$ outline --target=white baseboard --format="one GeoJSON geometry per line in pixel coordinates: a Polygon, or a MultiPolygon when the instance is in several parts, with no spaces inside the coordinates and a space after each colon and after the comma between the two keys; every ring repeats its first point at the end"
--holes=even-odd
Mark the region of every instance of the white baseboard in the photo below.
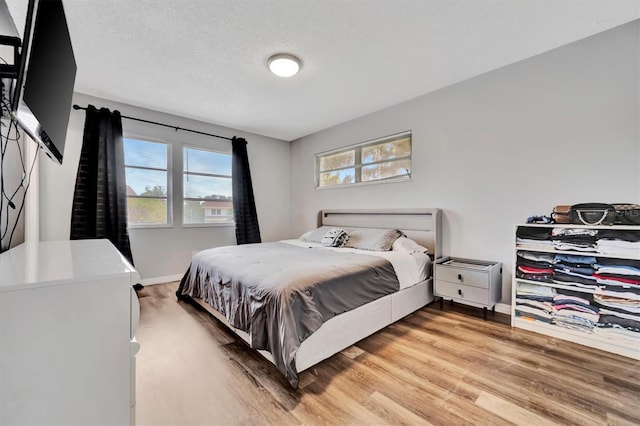
{"type": "Polygon", "coordinates": [[[162,284],[174,281],[178,281],[181,280],[184,274],[176,274],[178,275],[173,275],[158,277],[143,279],[141,280],[141,284],[145,286],[151,285],[162,284]]]}
{"type": "Polygon", "coordinates": [[[504,314],[511,315],[511,305],[508,304],[498,303],[495,306],[495,311],[504,314]]]}

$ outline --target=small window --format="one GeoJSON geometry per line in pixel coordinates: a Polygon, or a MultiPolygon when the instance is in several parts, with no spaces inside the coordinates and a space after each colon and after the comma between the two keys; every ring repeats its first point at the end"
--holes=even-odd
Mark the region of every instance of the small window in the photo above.
{"type": "Polygon", "coordinates": [[[398,134],[374,140],[333,151],[316,155],[316,187],[325,187],[391,180],[403,180],[410,179],[412,167],[411,159],[412,147],[411,131],[398,134]]]}
{"type": "Polygon", "coordinates": [[[233,223],[232,187],[231,172],[231,154],[194,148],[184,147],[183,155],[183,223],[188,224],[219,223],[233,223]]]}
{"type": "Polygon", "coordinates": [[[124,138],[124,152],[127,198],[128,221],[129,225],[161,225],[170,223],[168,196],[169,169],[168,171],[169,145],[163,143],[151,142],[124,138]]]}

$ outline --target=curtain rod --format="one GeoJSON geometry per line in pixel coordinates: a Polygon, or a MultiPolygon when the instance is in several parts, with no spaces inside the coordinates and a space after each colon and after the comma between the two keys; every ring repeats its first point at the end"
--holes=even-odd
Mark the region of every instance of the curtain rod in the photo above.
{"type": "MultiPolygon", "coordinates": [[[[132,117],[121,115],[121,118],[126,119],[142,122],[155,125],[162,126],[174,129],[177,131],[179,130],[203,135],[218,138],[229,140],[232,140],[232,138],[227,137],[199,131],[166,124],[148,120],[132,117]]],[[[87,110],[87,107],[82,107],[74,103],[73,108],[75,110],[87,110]]]]}

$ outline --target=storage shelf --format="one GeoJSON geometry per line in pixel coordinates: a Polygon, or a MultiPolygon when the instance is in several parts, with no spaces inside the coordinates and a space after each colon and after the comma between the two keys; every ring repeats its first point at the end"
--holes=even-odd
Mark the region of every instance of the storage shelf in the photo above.
{"type": "Polygon", "coordinates": [[[608,230],[614,230],[612,231],[621,230],[621,231],[628,230],[640,230],[640,226],[636,225],[593,225],[595,226],[588,225],[566,224],[553,223],[551,224],[519,224],[515,226],[522,227],[552,228],[566,228],[585,229],[608,230]]]}
{"type": "Polygon", "coordinates": [[[598,335],[570,329],[551,324],[548,324],[541,321],[530,320],[517,317],[513,317],[512,324],[517,327],[552,337],[570,341],[587,346],[629,357],[640,361],[640,343],[627,342],[621,341],[610,336],[598,335]]]}
{"type": "Polygon", "coordinates": [[[516,245],[516,250],[521,251],[540,252],[544,253],[573,255],[598,257],[607,258],[625,259],[632,260],[640,260],[640,252],[637,256],[633,256],[614,254],[605,254],[596,252],[578,251],[568,251],[558,250],[551,248],[545,248],[535,247],[523,245],[516,245]]]}
{"type": "MultiPolygon", "coordinates": [[[[594,290],[575,286],[552,283],[548,283],[544,282],[529,280],[518,278],[516,276],[515,281],[517,282],[521,282],[550,287],[563,289],[585,293],[604,295],[624,299],[635,300],[640,301],[640,295],[635,295],[631,297],[621,296],[615,293],[599,290],[594,290]]],[[[516,297],[517,295],[517,287],[516,289],[516,297]]]]}
{"type": "MultiPolygon", "coordinates": [[[[512,277],[512,295],[511,322],[512,326],[535,332],[556,338],[570,341],[590,347],[640,360],[640,332],[637,340],[633,337],[627,338],[598,333],[589,333],[531,319],[524,319],[516,316],[516,309],[517,287],[519,282],[588,294],[600,295],[629,300],[640,301],[640,295],[630,293],[627,297],[614,292],[598,289],[591,289],[569,284],[563,284],[523,279],[516,277],[518,251],[579,256],[589,256],[597,258],[605,258],[627,260],[640,260],[640,250],[630,254],[606,254],[593,251],[565,250],[558,250],[553,247],[537,247],[519,243],[515,240],[514,265],[512,277]]],[[[601,225],[596,226],[565,224],[521,224],[515,226],[515,236],[521,228],[547,228],[582,229],[616,231],[631,231],[640,233],[640,226],[625,226],[617,225],[613,226],[601,225]]]]}

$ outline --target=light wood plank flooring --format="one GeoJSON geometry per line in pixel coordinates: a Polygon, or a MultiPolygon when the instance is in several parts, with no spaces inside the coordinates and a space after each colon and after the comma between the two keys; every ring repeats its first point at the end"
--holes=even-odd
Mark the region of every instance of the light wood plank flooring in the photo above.
{"type": "Polygon", "coordinates": [[[175,295],[177,282],[147,287],[140,291],[141,319],[137,335],[141,350],[137,357],[137,421],[138,425],[305,424],[386,424],[481,425],[528,424],[625,425],[640,424],[640,362],[510,327],[507,316],[498,314],[484,322],[481,311],[447,304],[442,312],[436,302],[300,374],[300,389],[292,390],[274,366],[253,351],[203,309],[187,302],[177,302],[175,295]]]}

